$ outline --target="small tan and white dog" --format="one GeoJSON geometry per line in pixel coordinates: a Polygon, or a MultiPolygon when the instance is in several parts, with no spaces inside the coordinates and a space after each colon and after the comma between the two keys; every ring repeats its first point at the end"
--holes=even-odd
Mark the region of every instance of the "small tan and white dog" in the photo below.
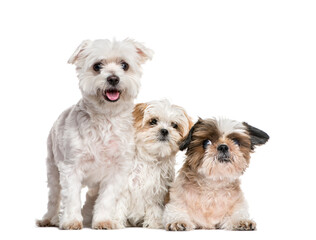
{"type": "Polygon", "coordinates": [[[167,197],[168,190],[174,179],[175,173],[175,160],[179,147],[178,143],[186,136],[193,124],[190,118],[182,107],[171,104],[166,100],[137,104],[134,108],[134,120],[136,150],[134,167],[129,178],[128,193],[128,200],[129,204],[127,217],[129,223],[133,226],[141,226],[149,228],[163,228],[162,219],[165,198],[167,197]]]}
{"type": "Polygon", "coordinates": [[[193,126],[185,140],[180,145],[180,150],[187,149],[186,155],[187,157],[183,166],[180,170],[178,176],[170,190],[170,201],[166,206],[163,220],[166,230],[175,231],[180,231],[196,229],[215,229],[238,230],[256,230],[256,223],[249,219],[246,201],[241,190],[239,177],[242,175],[249,165],[250,155],[253,151],[255,146],[264,144],[268,141],[269,137],[266,133],[258,129],[247,124],[227,119],[221,119],[217,120],[213,119],[199,119],[197,123],[193,126]]]}
{"type": "Polygon", "coordinates": [[[82,229],[82,222],[80,194],[82,186],[88,186],[91,192],[97,192],[98,196],[94,208],[92,227],[96,229],[102,229],[123,228],[125,215],[124,207],[120,206],[118,197],[127,183],[129,173],[132,166],[134,151],[133,117],[132,113],[134,105],[133,101],[138,94],[140,86],[141,66],[145,61],[152,58],[153,52],[141,44],[129,39],[121,41],[97,40],[93,41],[87,40],[81,44],[70,58],[68,62],[76,65],[82,98],[79,102],[62,113],[52,127],[48,139],[47,173],[49,192],[48,211],[41,220],[37,221],[37,226],[58,226],[62,229],[82,229]],[[59,216],[61,206],[61,216],[59,216]]]}

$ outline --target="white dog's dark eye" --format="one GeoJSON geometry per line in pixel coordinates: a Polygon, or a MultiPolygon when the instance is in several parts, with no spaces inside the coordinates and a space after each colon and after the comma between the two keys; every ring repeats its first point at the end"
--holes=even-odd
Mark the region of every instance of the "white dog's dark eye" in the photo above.
{"type": "Polygon", "coordinates": [[[239,146],[240,146],[240,143],[238,139],[232,139],[235,144],[239,146]]]}
{"type": "Polygon", "coordinates": [[[203,148],[206,149],[208,145],[211,145],[213,143],[208,139],[206,140],[204,140],[203,143],[203,148]]]}
{"type": "Polygon", "coordinates": [[[93,66],[93,70],[96,72],[99,72],[103,65],[101,62],[97,62],[99,63],[95,63],[93,66]]]}
{"type": "Polygon", "coordinates": [[[175,123],[171,123],[172,127],[176,129],[178,128],[178,125],[175,123]]]}
{"type": "Polygon", "coordinates": [[[125,62],[123,62],[125,61],[121,62],[121,66],[124,71],[127,71],[129,69],[129,65],[125,62]]]}
{"type": "Polygon", "coordinates": [[[157,124],[158,122],[158,120],[154,118],[155,119],[151,119],[150,121],[150,125],[152,125],[152,126],[157,124]]]}

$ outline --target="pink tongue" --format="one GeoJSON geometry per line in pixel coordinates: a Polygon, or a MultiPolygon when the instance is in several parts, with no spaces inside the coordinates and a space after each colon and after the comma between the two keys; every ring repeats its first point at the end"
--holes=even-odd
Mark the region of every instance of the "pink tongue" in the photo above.
{"type": "Polygon", "coordinates": [[[118,99],[120,95],[119,91],[110,91],[112,92],[108,91],[106,93],[107,98],[112,101],[114,101],[118,99]]]}

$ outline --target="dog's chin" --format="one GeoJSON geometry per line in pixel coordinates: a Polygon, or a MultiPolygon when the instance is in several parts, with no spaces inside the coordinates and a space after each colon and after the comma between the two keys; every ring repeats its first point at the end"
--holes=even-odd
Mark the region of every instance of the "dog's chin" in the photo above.
{"type": "Polygon", "coordinates": [[[164,139],[165,140],[160,139],[160,140],[158,139],[154,142],[152,142],[149,149],[147,149],[148,153],[159,158],[165,158],[170,156],[176,152],[177,150],[173,148],[172,143],[171,144],[170,140],[164,139]]]}
{"type": "Polygon", "coordinates": [[[237,179],[242,175],[245,170],[247,166],[243,160],[238,158],[234,158],[234,154],[229,154],[229,157],[222,154],[212,153],[208,153],[210,154],[205,155],[202,161],[202,165],[199,167],[198,171],[201,175],[206,177],[206,178],[218,181],[226,180],[229,181],[233,181],[237,179]]]}

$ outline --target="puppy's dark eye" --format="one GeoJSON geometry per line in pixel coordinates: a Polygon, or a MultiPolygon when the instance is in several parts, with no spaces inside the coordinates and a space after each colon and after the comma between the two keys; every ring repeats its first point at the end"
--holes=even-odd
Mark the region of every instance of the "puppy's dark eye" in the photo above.
{"type": "Polygon", "coordinates": [[[171,123],[172,127],[176,129],[178,128],[178,125],[175,123],[171,123]]]}
{"type": "Polygon", "coordinates": [[[130,68],[129,67],[128,63],[127,63],[123,61],[122,63],[121,61],[121,66],[124,71],[126,71],[130,68]]]}
{"type": "Polygon", "coordinates": [[[203,148],[206,149],[208,145],[211,145],[212,144],[210,140],[208,139],[206,140],[204,140],[203,143],[203,148]]]}
{"type": "Polygon", "coordinates": [[[155,119],[151,119],[149,123],[151,124],[149,125],[153,125],[151,126],[156,125],[157,125],[158,121],[158,120],[154,118],[155,119]]]}
{"type": "Polygon", "coordinates": [[[232,139],[235,144],[239,146],[240,146],[240,143],[238,139],[232,139]]]}
{"type": "Polygon", "coordinates": [[[103,65],[101,62],[98,62],[93,65],[93,69],[95,72],[99,72],[103,65]]]}

